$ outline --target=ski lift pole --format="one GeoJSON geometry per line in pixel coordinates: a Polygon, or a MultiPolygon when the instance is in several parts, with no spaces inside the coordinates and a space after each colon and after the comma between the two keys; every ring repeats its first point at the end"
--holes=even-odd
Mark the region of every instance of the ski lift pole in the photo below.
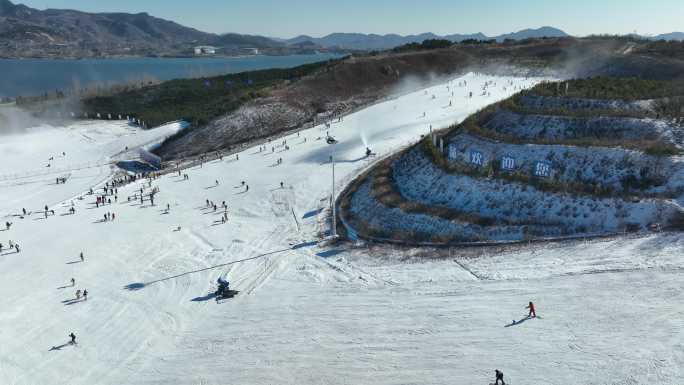
{"type": "Polygon", "coordinates": [[[335,187],[335,170],[334,151],[331,156],[332,174],[332,193],[331,197],[332,219],[332,224],[331,235],[334,239],[337,237],[336,228],[336,220],[335,187]]]}

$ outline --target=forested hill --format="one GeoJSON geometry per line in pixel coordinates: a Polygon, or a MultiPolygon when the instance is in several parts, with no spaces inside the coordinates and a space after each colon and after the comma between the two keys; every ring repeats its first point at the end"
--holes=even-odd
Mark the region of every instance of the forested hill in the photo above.
{"type": "Polygon", "coordinates": [[[37,10],[21,4],[14,4],[8,0],[0,0],[0,57],[83,57],[125,55],[178,55],[191,54],[193,45],[215,45],[226,53],[245,47],[265,49],[280,49],[284,44],[265,37],[234,34],[219,35],[207,33],[143,13],[132,14],[126,13],[89,13],[72,10],[61,10],[55,9],[37,10]]]}

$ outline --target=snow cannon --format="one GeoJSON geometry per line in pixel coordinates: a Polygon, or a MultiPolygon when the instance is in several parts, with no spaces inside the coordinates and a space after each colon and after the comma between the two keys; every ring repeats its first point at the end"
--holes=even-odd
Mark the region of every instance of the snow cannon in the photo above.
{"type": "Polygon", "coordinates": [[[217,280],[217,288],[215,292],[215,298],[217,303],[222,299],[233,298],[238,292],[229,288],[229,282],[220,277],[217,280]]]}

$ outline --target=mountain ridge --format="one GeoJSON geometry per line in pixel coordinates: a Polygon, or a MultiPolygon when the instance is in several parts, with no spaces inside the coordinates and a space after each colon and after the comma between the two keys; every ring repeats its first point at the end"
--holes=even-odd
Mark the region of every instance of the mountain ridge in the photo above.
{"type": "MultiPolygon", "coordinates": [[[[565,37],[569,35],[556,27],[545,26],[534,29],[526,29],[491,37],[481,33],[438,35],[430,32],[407,35],[392,34],[332,33],[322,37],[300,35],[290,39],[273,38],[263,36],[233,33],[217,34],[204,32],[175,22],[152,16],[145,12],[135,13],[112,12],[108,13],[90,13],[69,9],[34,9],[22,4],[15,4],[9,0],[0,0],[0,58],[44,58],[48,57],[65,58],[125,56],[189,56],[194,54],[193,47],[199,45],[216,46],[221,55],[244,54],[246,48],[256,48],[267,54],[285,54],[311,52],[318,50],[358,50],[363,51],[391,49],[408,43],[418,43],[430,39],[445,39],[455,43],[467,40],[495,40],[499,42],[509,39],[516,40],[547,37],[565,37]]],[[[674,32],[653,37],[642,37],[651,40],[684,40],[684,32],[674,32]]]]}
{"type": "MultiPolygon", "coordinates": [[[[544,26],[537,28],[529,28],[514,32],[493,36],[488,36],[481,32],[466,34],[458,34],[438,35],[430,32],[410,35],[388,34],[342,33],[338,32],[319,37],[314,37],[304,34],[288,39],[274,39],[289,45],[296,45],[309,42],[324,48],[337,48],[367,50],[376,50],[391,49],[404,44],[419,43],[427,39],[446,39],[455,43],[470,39],[479,40],[494,40],[501,42],[507,39],[520,40],[531,38],[556,37],[567,37],[571,36],[562,30],[551,26],[544,26]]],[[[684,41],[684,32],[673,32],[650,37],[638,36],[643,39],[652,40],[684,41]]]]}
{"type": "Polygon", "coordinates": [[[320,46],[327,48],[331,48],[335,47],[348,49],[371,50],[391,49],[404,44],[415,43],[419,43],[428,39],[445,39],[454,42],[459,42],[470,39],[479,40],[493,40],[502,41],[506,39],[520,40],[528,38],[551,37],[565,37],[570,36],[562,30],[552,27],[545,26],[535,29],[526,29],[519,31],[492,37],[487,36],[481,32],[466,34],[458,34],[439,35],[429,32],[402,36],[397,34],[386,34],[382,35],[376,34],[350,33],[332,33],[322,37],[317,38],[306,35],[300,35],[291,39],[283,39],[282,41],[289,45],[300,44],[306,41],[310,41],[320,46]]]}
{"type": "Polygon", "coordinates": [[[125,55],[191,55],[195,45],[216,45],[224,54],[237,53],[243,48],[282,49],[285,44],[260,36],[246,35],[230,33],[220,35],[201,31],[167,20],[155,17],[143,12],[134,14],[121,12],[103,13],[90,13],[68,9],[55,9],[37,10],[21,4],[14,4],[8,0],[0,0],[0,57],[83,57],[125,55]]]}

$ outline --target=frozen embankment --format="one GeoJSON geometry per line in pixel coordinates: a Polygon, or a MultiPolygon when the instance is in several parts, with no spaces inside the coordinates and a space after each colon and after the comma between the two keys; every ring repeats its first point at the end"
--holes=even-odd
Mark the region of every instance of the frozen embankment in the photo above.
{"type": "Polygon", "coordinates": [[[684,214],[680,203],[684,197],[684,163],[681,156],[668,154],[680,150],[684,128],[672,121],[642,117],[650,114],[648,101],[631,102],[570,98],[544,98],[525,93],[482,110],[461,124],[435,134],[409,149],[382,162],[352,183],[340,201],[341,217],[351,236],[381,241],[415,244],[480,244],[612,235],[627,232],[681,228],[684,214]],[[504,107],[517,105],[525,106],[525,112],[514,112],[504,107]]]}

